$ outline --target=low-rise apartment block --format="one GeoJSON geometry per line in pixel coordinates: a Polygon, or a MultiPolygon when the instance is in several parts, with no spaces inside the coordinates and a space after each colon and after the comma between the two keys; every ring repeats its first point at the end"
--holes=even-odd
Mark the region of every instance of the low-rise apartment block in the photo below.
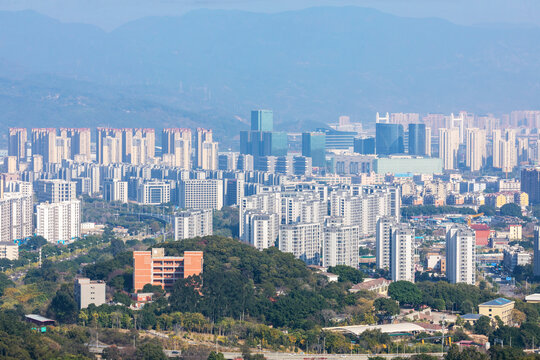
{"type": "Polygon", "coordinates": [[[170,289],[176,280],[185,278],[195,275],[200,275],[203,270],[203,251],[185,251],[183,257],[175,256],[165,256],[165,249],[161,248],[155,248],[150,251],[133,251],[133,258],[134,261],[133,286],[135,292],[143,289],[144,285],[149,284],[159,286],[165,289],[170,289]]]}

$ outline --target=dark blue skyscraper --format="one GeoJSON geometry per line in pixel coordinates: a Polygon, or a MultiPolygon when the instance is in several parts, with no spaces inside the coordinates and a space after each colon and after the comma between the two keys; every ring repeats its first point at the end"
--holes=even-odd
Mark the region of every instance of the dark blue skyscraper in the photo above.
{"type": "Polygon", "coordinates": [[[286,156],[288,151],[288,142],[287,133],[283,132],[263,132],[262,134],[264,153],[263,157],[267,155],[274,156],[286,156]]]}
{"type": "Polygon", "coordinates": [[[404,154],[404,135],[403,126],[400,124],[378,123],[376,125],[376,151],[378,155],[404,154]]]}
{"type": "Polygon", "coordinates": [[[373,137],[366,137],[364,138],[355,138],[354,141],[354,152],[356,153],[368,155],[366,154],[375,154],[375,138],[373,137]]]}
{"type": "Polygon", "coordinates": [[[243,154],[249,154],[255,156],[286,156],[288,151],[288,142],[287,133],[281,132],[272,132],[250,131],[240,131],[240,152],[243,154]]]}
{"type": "Polygon", "coordinates": [[[251,113],[251,131],[273,131],[273,112],[270,110],[253,110],[251,113]]]}
{"type": "Polygon", "coordinates": [[[411,155],[418,155],[422,156],[426,155],[426,128],[425,124],[409,124],[408,130],[409,128],[408,145],[409,143],[408,153],[411,155]]]}
{"type": "Polygon", "coordinates": [[[252,154],[252,141],[251,137],[252,133],[251,131],[240,131],[240,153],[243,154],[252,154]]]}
{"type": "Polygon", "coordinates": [[[318,132],[308,132],[302,134],[302,156],[308,157],[312,157],[312,166],[319,167],[325,167],[326,163],[326,134],[318,132]]]}

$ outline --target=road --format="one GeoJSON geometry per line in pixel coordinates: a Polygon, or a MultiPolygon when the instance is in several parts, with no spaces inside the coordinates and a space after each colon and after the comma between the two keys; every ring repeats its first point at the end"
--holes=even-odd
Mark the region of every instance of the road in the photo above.
{"type": "MultiPolygon", "coordinates": [[[[378,356],[389,359],[397,357],[409,357],[416,354],[412,353],[402,354],[328,354],[313,354],[291,353],[267,352],[261,352],[267,360],[289,360],[293,359],[298,360],[342,360],[346,359],[363,360],[367,360],[372,357],[378,356]]],[[[230,359],[241,358],[242,354],[238,352],[223,352],[225,358],[230,359]]],[[[443,353],[428,353],[426,354],[440,358],[443,358],[443,353]]]]}

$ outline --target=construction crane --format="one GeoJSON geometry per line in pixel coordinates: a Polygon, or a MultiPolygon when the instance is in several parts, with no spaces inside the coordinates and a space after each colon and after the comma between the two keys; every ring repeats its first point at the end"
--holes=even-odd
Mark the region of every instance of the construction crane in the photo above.
{"type": "Polygon", "coordinates": [[[479,214],[472,215],[468,215],[467,218],[467,224],[470,228],[472,220],[474,218],[480,217],[484,215],[484,213],[477,213],[479,214]]]}

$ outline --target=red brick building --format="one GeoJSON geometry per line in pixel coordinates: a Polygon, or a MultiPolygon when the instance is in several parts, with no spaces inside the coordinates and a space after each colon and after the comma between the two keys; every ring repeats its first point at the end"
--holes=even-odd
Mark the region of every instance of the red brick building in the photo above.
{"type": "Polygon", "coordinates": [[[201,274],[203,270],[203,251],[185,251],[183,257],[165,256],[164,248],[156,248],[149,251],[133,251],[134,268],[133,281],[134,292],[141,290],[146,284],[150,284],[160,286],[165,289],[171,288],[175,281],[179,279],[201,274]]]}

